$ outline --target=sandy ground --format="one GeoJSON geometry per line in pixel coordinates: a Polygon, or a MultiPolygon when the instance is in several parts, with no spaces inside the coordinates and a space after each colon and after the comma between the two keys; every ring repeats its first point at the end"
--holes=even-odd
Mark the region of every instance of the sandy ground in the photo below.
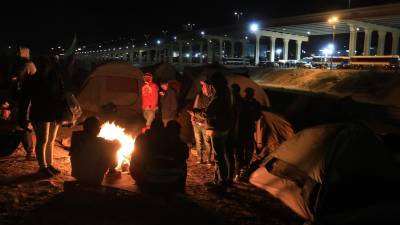
{"type": "Polygon", "coordinates": [[[160,199],[150,196],[145,196],[139,193],[131,193],[104,189],[97,192],[67,193],[63,192],[63,183],[73,179],[70,175],[70,164],[68,152],[57,146],[54,155],[55,166],[63,171],[61,175],[48,179],[39,179],[35,174],[38,168],[36,161],[25,161],[23,149],[20,149],[11,156],[6,158],[0,158],[0,224],[4,225],[13,224],[159,224],[299,224],[303,222],[287,208],[267,193],[248,184],[236,184],[234,189],[229,193],[222,195],[211,193],[206,190],[203,183],[212,180],[213,168],[209,166],[195,164],[196,158],[193,150],[188,163],[188,174],[186,195],[169,199],[160,199]]]}

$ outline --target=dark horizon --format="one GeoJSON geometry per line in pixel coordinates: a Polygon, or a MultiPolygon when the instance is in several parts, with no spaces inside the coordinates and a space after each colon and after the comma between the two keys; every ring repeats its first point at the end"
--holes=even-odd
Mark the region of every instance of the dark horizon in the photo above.
{"type": "MultiPolygon", "coordinates": [[[[10,10],[0,16],[0,26],[4,34],[0,38],[0,44],[7,46],[26,45],[34,51],[47,52],[52,47],[61,46],[66,49],[72,41],[75,32],[78,38],[78,45],[91,44],[123,38],[128,39],[134,38],[136,42],[144,41],[144,34],[150,34],[150,39],[163,38],[162,30],[167,30],[170,36],[183,32],[183,23],[195,23],[194,29],[200,29],[230,25],[238,23],[233,14],[234,10],[244,12],[241,22],[260,21],[276,18],[348,8],[348,0],[335,1],[329,0],[323,2],[314,0],[304,1],[298,1],[302,7],[288,0],[282,0],[278,3],[259,0],[253,0],[252,3],[241,1],[231,2],[203,1],[198,5],[192,5],[196,2],[172,1],[165,3],[153,3],[150,7],[142,6],[137,8],[127,7],[127,3],[114,5],[108,7],[94,2],[84,5],[87,8],[71,8],[65,7],[43,8],[28,8],[20,9],[16,17],[16,11],[10,10]],[[191,7],[196,10],[189,10],[191,7]]],[[[352,0],[352,8],[378,4],[384,4],[398,2],[398,0],[352,0]]]]}

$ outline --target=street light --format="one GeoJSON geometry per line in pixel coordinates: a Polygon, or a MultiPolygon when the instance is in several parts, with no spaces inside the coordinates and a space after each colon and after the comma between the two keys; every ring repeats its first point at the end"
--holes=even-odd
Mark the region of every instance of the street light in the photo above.
{"type": "Polygon", "coordinates": [[[238,17],[237,18],[237,22],[239,23],[241,15],[242,16],[243,16],[243,12],[235,11],[234,14],[234,16],[238,17]]]}
{"type": "MultiPolygon", "coordinates": [[[[278,48],[277,50],[276,48],[276,53],[278,56],[278,61],[280,58],[280,54],[282,53],[282,49],[278,48]]],[[[271,58],[271,60],[272,60],[272,59],[271,58]]]]}
{"type": "MultiPolygon", "coordinates": [[[[330,18],[329,17],[328,22],[331,26],[332,24],[332,48],[334,48],[335,42],[335,35],[336,25],[339,21],[338,17],[334,16],[330,18]]],[[[330,68],[332,69],[333,63],[333,55],[334,49],[332,49],[330,68]]]]}
{"type": "Polygon", "coordinates": [[[255,23],[251,23],[253,24],[250,24],[250,30],[251,32],[255,32],[259,30],[259,24],[255,23]]]}

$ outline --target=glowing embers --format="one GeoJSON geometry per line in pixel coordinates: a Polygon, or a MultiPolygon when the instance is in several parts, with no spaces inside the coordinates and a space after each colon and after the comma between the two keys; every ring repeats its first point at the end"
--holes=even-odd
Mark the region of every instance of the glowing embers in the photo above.
{"type": "Polygon", "coordinates": [[[104,138],[108,140],[117,140],[120,142],[121,146],[117,153],[118,165],[116,169],[124,171],[128,170],[131,156],[134,150],[134,144],[135,140],[131,135],[126,133],[124,128],[121,127],[117,125],[113,122],[112,123],[108,122],[107,122],[102,125],[101,130],[98,136],[104,138]]]}

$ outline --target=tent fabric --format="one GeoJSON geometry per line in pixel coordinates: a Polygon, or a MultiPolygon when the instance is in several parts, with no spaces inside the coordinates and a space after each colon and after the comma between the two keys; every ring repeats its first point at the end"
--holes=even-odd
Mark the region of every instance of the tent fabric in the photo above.
{"type": "Polygon", "coordinates": [[[118,110],[124,110],[132,112],[140,112],[140,107],[141,103],[140,96],[140,89],[142,82],[142,78],[143,74],[142,71],[125,62],[110,62],[96,67],[94,70],[86,80],[78,96],[78,100],[83,110],[97,113],[101,111],[102,107],[106,105],[112,104],[116,106],[118,110]]]}
{"type": "Polygon", "coordinates": [[[338,125],[322,125],[320,126],[314,127],[306,129],[298,133],[287,141],[281,144],[279,148],[275,152],[270,153],[275,157],[295,166],[300,170],[308,174],[309,178],[310,177],[321,184],[323,175],[321,173],[324,166],[324,160],[327,149],[327,145],[332,136],[338,129],[338,125]]]}
{"type": "MultiPolygon", "coordinates": [[[[382,209],[384,205],[390,208],[391,202],[400,200],[397,194],[396,176],[390,166],[390,162],[385,157],[385,148],[380,140],[371,129],[363,123],[357,122],[321,125],[303,130],[284,143],[275,151],[267,159],[251,176],[250,181],[254,185],[267,191],[279,199],[300,216],[305,219],[323,224],[353,224],[358,221],[368,221],[369,213],[371,208],[382,209]],[[284,176],[274,173],[275,164],[268,164],[271,158],[281,161],[290,166],[280,170],[284,176]],[[306,182],[293,182],[298,180],[299,174],[305,174],[306,182]],[[294,173],[291,166],[298,172],[294,173]]],[[[394,215],[386,212],[380,211],[389,217],[394,215]]],[[[374,217],[378,221],[388,218],[374,217]]]]}
{"type": "Polygon", "coordinates": [[[179,75],[178,71],[172,65],[168,63],[159,63],[149,66],[139,68],[144,72],[144,73],[149,72],[153,74],[154,83],[155,82],[159,82],[162,80],[170,81],[171,80],[179,80],[178,74],[179,75]]]}

